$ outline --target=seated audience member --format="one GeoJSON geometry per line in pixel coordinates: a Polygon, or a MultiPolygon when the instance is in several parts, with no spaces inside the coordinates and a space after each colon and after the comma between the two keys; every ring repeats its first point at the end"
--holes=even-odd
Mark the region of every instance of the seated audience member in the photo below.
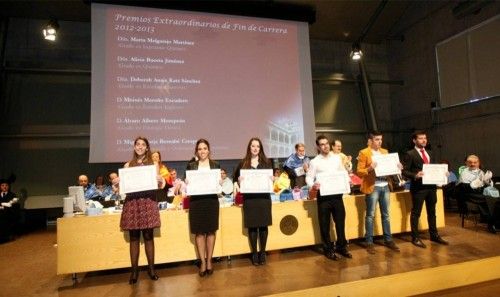
{"type": "Polygon", "coordinates": [[[109,187],[111,187],[105,183],[105,180],[103,175],[99,175],[95,178],[94,183],[94,185],[99,196],[103,198],[106,196],[105,193],[105,192],[110,191],[106,189],[109,187]]]}
{"type": "Polygon", "coordinates": [[[119,193],[119,188],[118,183],[114,182],[114,180],[117,180],[118,176],[119,175],[115,172],[111,172],[108,176],[108,184],[103,192],[103,198],[104,196],[106,200],[121,200],[121,197],[119,193]]]}
{"type": "Polygon", "coordinates": [[[0,243],[7,242],[11,240],[16,232],[19,220],[20,210],[18,199],[14,193],[10,191],[10,181],[2,179],[0,183],[0,243]]]}
{"type": "Polygon", "coordinates": [[[225,169],[223,168],[221,168],[221,179],[222,185],[221,183],[222,191],[222,195],[224,196],[228,195],[232,195],[234,187],[233,186],[233,182],[227,175],[227,173],[225,169]]]}
{"type": "Polygon", "coordinates": [[[308,169],[309,164],[310,160],[305,154],[305,145],[302,143],[297,143],[295,146],[295,153],[291,154],[285,162],[283,166],[283,170],[287,173],[290,179],[291,183],[291,188],[297,187],[301,188],[306,184],[305,179],[305,175],[308,169]]]}
{"type": "Polygon", "coordinates": [[[287,173],[277,168],[276,167],[273,171],[274,178],[273,187],[274,191],[276,194],[280,194],[283,190],[288,189],[290,189],[290,183],[291,183],[287,173]]]}
{"type": "Polygon", "coordinates": [[[492,173],[489,171],[485,172],[480,169],[480,159],[475,155],[469,155],[466,160],[467,167],[463,170],[459,177],[457,187],[457,195],[462,208],[466,208],[466,202],[472,203],[477,205],[482,216],[486,218],[488,225],[488,231],[496,234],[495,222],[499,219],[495,217],[494,206],[490,207],[486,200],[489,198],[483,195],[483,191],[484,187],[490,184],[492,173]]]}
{"type": "Polygon", "coordinates": [[[100,197],[99,193],[96,188],[93,184],[89,184],[87,175],[80,175],[78,178],[78,185],[83,187],[85,200],[98,199],[100,197]]]}
{"type": "Polygon", "coordinates": [[[155,150],[151,152],[152,159],[155,164],[158,164],[159,169],[159,173],[165,180],[167,184],[167,187],[171,187],[173,180],[171,176],[170,177],[169,169],[163,163],[161,157],[161,153],[157,150],[155,150]]]}
{"type": "Polygon", "coordinates": [[[177,173],[176,169],[172,168],[169,169],[169,174],[173,184],[168,190],[168,196],[178,196],[182,197],[182,198],[186,196],[186,185],[184,181],[177,177],[177,173]]]}
{"type": "Polygon", "coordinates": [[[339,155],[346,170],[350,173],[352,172],[353,167],[352,162],[352,158],[350,155],[348,156],[343,153],[342,152],[342,144],[340,140],[336,139],[332,145],[332,153],[336,155],[339,155]]]}

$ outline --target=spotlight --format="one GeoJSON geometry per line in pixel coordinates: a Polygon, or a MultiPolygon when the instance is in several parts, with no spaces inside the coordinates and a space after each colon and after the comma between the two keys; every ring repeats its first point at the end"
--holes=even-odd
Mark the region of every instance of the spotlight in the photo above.
{"type": "Polygon", "coordinates": [[[363,54],[360,48],[360,45],[358,44],[353,44],[351,53],[350,54],[351,59],[355,61],[357,61],[361,59],[363,54]]]}
{"type": "Polygon", "coordinates": [[[57,21],[55,20],[50,20],[42,31],[45,39],[51,41],[55,41],[57,36],[57,32],[59,28],[59,25],[57,21]]]}

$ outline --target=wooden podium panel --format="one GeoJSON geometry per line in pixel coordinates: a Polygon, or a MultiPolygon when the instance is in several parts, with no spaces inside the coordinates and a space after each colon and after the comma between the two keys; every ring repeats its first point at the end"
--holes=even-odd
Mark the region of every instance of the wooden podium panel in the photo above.
{"type": "MultiPolygon", "coordinates": [[[[96,216],[79,216],[68,218],[58,218],[57,223],[58,258],[57,273],[64,274],[130,267],[128,232],[121,231],[119,227],[120,214],[112,213],[96,216]]],[[[273,225],[269,227],[267,250],[273,250],[312,245],[320,243],[316,201],[292,201],[272,204],[273,225]]],[[[162,227],[155,230],[155,263],[159,264],[196,259],[194,236],[190,234],[187,210],[167,211],[163,209],[160,213],[162,227]]],[[[250,253],[247,231],[243,226],[243,212],[241,207],[220,208],[220,222],[216,237],[214,256],[224,256],[250,253]]],[[[346,212],[346,235],[348,239],[364,237],[365,195],[351,196],[346,194],[344,201],[346,212]]],[[[391,193],[390,213],[392,233],[410,232],[411,196],[409,192],[391,193]]],[[[445,227],[442,191],[437,190],[438,202],[436,206],[437,227],[445,227]]],[[[374,222],[374,235],[382,235],[380,213],[377,206],[374,222]]],[[[424,230],[428,228],[425,206],[421,215],[419,229],[424,230]]],[[[143,265],[147,264],[143,244],[141,240],[139,264],[143,265]]],[[[335,239],[334,225],[332,221],[331,237],[335,239]]]]}

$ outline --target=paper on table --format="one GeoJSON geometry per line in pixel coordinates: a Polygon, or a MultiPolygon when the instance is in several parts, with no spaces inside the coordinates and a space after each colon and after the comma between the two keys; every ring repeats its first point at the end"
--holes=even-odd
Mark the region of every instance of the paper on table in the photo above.
{"type": "Polygon", "coordinates": [[[157,174],[157,167],[154,165],[149,165],[145,166],[138,166],[126,168],[122,168],[118,170],[120,179],[120,194],[130,193],[158,189],[158,183],[156,178],[157,174]]]}
{"type": "Polygon", "coordinates": [[[398,166],[400,162],[399,157],[397,153],[392,153],[388,154],[373,155],[372,160],[376,162],[375,173],[377,177],[378,177],[401,174],[401,171],[398,166]]]}
{"type": "Polygon", "coordinates": [[[272,169],[240,169],[240,175],[242,178],[241,185],[240,189],[241,193],[269,193],[273,192],[273,184],[272,179],[273,173],[272,169]]]}
{"type": "Polygon", "coordinates": [[[200,195],[217,194],[221,192],[221,187],[219,182],[221,178],[220,169],[212,169],[208,170],[186,170],[186,178],[188,181],[187,188],[186,186],[187,195],[200,195]]]}

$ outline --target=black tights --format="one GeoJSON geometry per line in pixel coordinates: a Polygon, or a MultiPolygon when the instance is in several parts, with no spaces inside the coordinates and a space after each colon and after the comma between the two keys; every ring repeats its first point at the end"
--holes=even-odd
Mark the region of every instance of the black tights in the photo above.
{"type": "Polygon", "coordinates": [[[140,235],[142,231],[142,233],[145,245],[145,249],[149,270],[152,273],[154,273],[154,240],[153,229],[144,229],[140,230],[129,230],[130,242],[130,254],[132,270],[136,271],[138,268],[139,251],[140,243],[140,235]]]}
{"type": "Polygon", "coordinates": [[[249,237],[251,249],[251,251],[253,254],[257,253],[257,239],[259,239],[259,244],[260,252],[265,252],[268,234],[268,227],[267,226],[263,227],[248,228],[249,237]]]}

